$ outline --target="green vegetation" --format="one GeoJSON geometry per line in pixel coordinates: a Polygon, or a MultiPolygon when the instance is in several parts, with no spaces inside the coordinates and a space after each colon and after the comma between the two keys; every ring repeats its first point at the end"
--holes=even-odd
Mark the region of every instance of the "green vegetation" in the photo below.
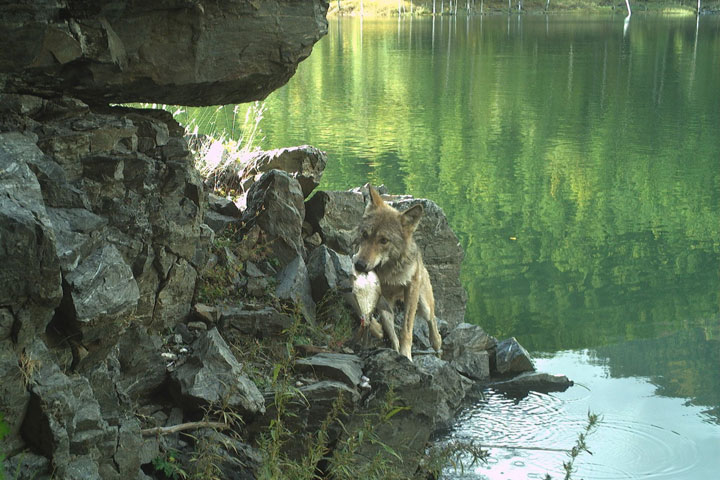
{"type": "Polygon", "coordinates": [[[4,415],[0,411],[0,480],[5,480],[5,470],[4,466],[5,460],[5,455],[3,451],[2,444],[4,437],[9,434],[9,429],[7,425],[4,421],[4,415]]]}
{"type": "MultiPolygon", "coordinates": [[[[597,429],[598,424],[601,420],[599,416],[588,411],[588,421],[584,431],[578,434],[578,437],[575,444],[568,453],[569,460],[563,463],[563,468],[565,472],[564,480],[571,480],[573,473],[575,473],[575,462],[579,455],[584,452],[592,454],[587,445],[587,437],[597,429]]],[[[544,480],[550,480],[553,478],[547,473],[544,480]]]]}
{"type": "Polygon", "coordinates": [[[179,458],[179,452],[173,451],[168,451],[162,456],[157,457],[151,462],[157,473],[164,475],[167,479],[178,480],[187,479],[188,475],[177,458],[179,458]]]}

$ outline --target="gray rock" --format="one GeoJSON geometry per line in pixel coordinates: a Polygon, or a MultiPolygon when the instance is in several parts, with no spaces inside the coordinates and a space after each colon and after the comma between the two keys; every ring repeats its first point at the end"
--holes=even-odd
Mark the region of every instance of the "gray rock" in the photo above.
{"type": "Polygon", "coordinates": [[[326,153],[308,145],[265,151],[260,151],[252,155],[248,160],[244,169],[239,174],[232,172],[241,179],[243,190],[247,191],[253,183],[257,181],[263,173],[273,169],[282,170],[298,181],[301,187],[304,196],[306,199],[319,184],[327,162],[327,157],[326,153]]]}
{"type": "Polygon", "coordinates": [[[442,406],[446,403],[439,397],[444,394],[438,389],[433,388],[433,377],[403,356],[393,350],[381,349],[365,353],[363,357],[365,361],[365,375],[369,377],[372,388],[360,411],[345,423],[346,431],[353,432],[362,429],[365,416],[387,411],[387,402],[392,398],[392,417],[373,422],[373,434],[382,439],[382,443],[397,453],[402,460],[386,452],[383,446],[369,442],[359,445],[356,451],[355,460],[359,465],[370,461],[379,455],[393,468],[397,468],[402,478],[411,478],[425,455],[426,445],[433,431],[443,420],[442,406]],[[392,390],[392,397],[388,396],[392,390]]]}
{"type": "Polygon", "coordinates": [[[313,298],[315,302],[320,302],[329,291],[336,290],[349,287],[352,273],[352,261],[350,257],[346,255],[341,255],[324,245],[321,245],[313,250],[309,256],[307,265],[313,298]]]}
{"type": "Polygon", "coordinates": [[[116,320],[134,312],[139,300],[139,290],[131,269],[125,262],[124,258],[113,245],[105,245],[86,258],[71,272],[66,275],[67,290],[65,310],[76,328],[81,332],[85,341],[92,342],[107,338],[108,326],[116,320]]]}
{"type": "Polygon", "coordinates": [[[221,310],[220,315],[220,324],[224,333],[231,335],[250,335],[262,338],[271,338],[280,334],[291,326],[293,322],[292,316],[279,312],[271,307],[265,307],[258,310],[248,310],[241,307],[226,307],[221,310]]]}
{"type": "Polygon", "coordinates": [[[240,212],[234,202],[226,198],[210,193],[208,196],[208,206],[210,210],[218,213],[222,215],[236,218],[240,216],[240,212]]]}
{"type": "Polygon", "coordinates": [[[209,210],[204,213],[203,221],[212,229],[215,234],[219,234],[223,232],[228,226],[238,223],[237,218],[232,216],[228,216],[217,212],[212,210],[209,210]]]}
{"type": "MultiPolygon", "coordinates": [[[[0,27],[4,33],[6,44],[14,46],[0,52],[0,71],[6,91],[35,92],[45,96],[73,95],[93,104],[103,103],[154,102],[176,105],[210,105],[240,103],[262,99],[288,81],[300,61],[310,54],[313,44],[327,33],[327,3],[316,0],[288,1],[254,3],[250,1],[219,3],[202,0],[197,2],[172,1],[149,5],[126,1],[98,5],[62,1],[58,4],[32,3],[21,9],[5,9],[0,16],[0,27]]],[[[36,111],[37,105],[25,103],[25,110],[36,111]]]]}
{"type": "Polygon", "coordinates": [[[76,269],[80,261],[88,257],[93,251],[97,249],[101,240],[99,235],[107,224],[107,220],[85,209],[79,208],[48,208],[48,214],[54,228],[56,249],[61,268],[64,274],[71,272],[76,269]]]}
{"type": "Polygon", "coordinates": [[[494,349],[497,343],[496,339],[485,332],[481,327],[466,323],[461,323],[451,331],[443,340],[443,359],[447,361],[460,373],[474,380],[483,380],[490,377],[490,354],[494,349]]]}
{"type": "Polygon", "coordinates": [[[15,319],[11,311],[7,308],[0,308],[0,341],[6,340],[10,337],[15,320],[15,319]]]}
{"type": "Polygon", "coordinates": [[[157,335],[149,334],[143,327],[135,325],[127,330],[118,343],[118,360],[120,370],[116,388],[133,403],[145,400],[158,390],[166,378],[166,371],[165,362],[161,355],[162,341],[157,335]]]}
{"type": "MultiPolygon", "coordinates": [[[[330,380],[323,380],[318,382],[302,386],[285,404],[284,426],[291,434],[292,441],[283,445],[283,453],[292,459],[300,459],[307,454],[308,443],[313,442],[316,434],[325,423],[324,429],[328,439],[328,445],[332,445],[341,434],[342,430],[339,421],[344,424],[352,419],[350,415],[360,403],[361,397],[357,390],[342,382],[330,380]],[[338,401],[341,406],[334,421],[328,423],[328,416],[338,401]]],[[[277,412],[272,401],[274,394],[269,391],[268,398],[268,410],[266,414],[248,427],[250,434],[255,437],[267,431],[269,423],[276,417],[277,412]]]]}
{"type": "Polygon", "coordinates": [[[26,353],[40,362],[36,372],[32,375],[31,394],[30,402],[22,426],[23,437],[34,446],[37,452],[52,459],[53,467],[57,476],[61,478],[82,478],[77,475],[87,475],[83,478],[101,478],[97,472],[99,463],[111,462],[117,447],[117,429],[110,427],[102,417],[100,408],[87,379],[80,376],[67,377],[52,361],[42,342],[38,341],[26,349],[26,353]]]}
{"type": "Polygon", "coordinates": [[[573,381],[568,379],[565,375],[555,375],[539,372],[526,372],[507,380],[497,381],[485,385],[499,391],[509,393],[515,396],[525,396],[529,391],[533,391],[542,393],[557,392],[561,392],[574,385],[573,381]]]}
{"type": "Polygon", "coordinates": [[[309,276],[305,263],[302,257],[298,256],[277,274],[276,295],[278,299],[290,302],[298,306],[306,321],[314,324],[316,317],[316,306],[312,296],[309,276]]]}
{"type": "Polygon", "coordinates": [[[501,375],[522,373],[536,370],[528,352],[517,341],[514,336],[510,338],[502,341],[497,344],[496,359],[496,366],[497,372],[501,375]]]}
{"type": "Polygon", "coordinates": [[[193,409],[205,406],[222,403],[246,413],[264,412],[265,408],[263,398],[256,386],[243,372],[242,366],[235,358],[226,343],[214,327],[192,344],[192,353],[185,362],[172,373],[172,377],[181,400],[188,408],[193,409]]]}
{"type": "Polygon", "coordinates": [[[190,311],[192,299],[195,287],[197,272],[187,260],[180,258],[171,267],[164,285],[157,295],[157,299],[153,316],[153,321],[155,328],[169,328],[181,321],[187,316],[190,311]]]}
{"type": "Polygon", "coordinates": [[[286,173],[279,170],[270,170],[262,175],[258,181],[250,188],[247,198],[247,208],[243,213],[242,220],[245,233],[256,224],[265,235],[265,240],[283,267],[294,260],[298,256],[304,257],[304,249],[302,237],[302,225],[305,214],[304,199],[299,183],[286,173]]]}
{"type": "Polygon", "coordinates": [[[307,212],[306,219],[321,236],[325,245],[337,252],[346,255],[354,254],[354,244],[356,237],[356,230],[362,218],[365,206],[362,194],[358,192],[347,192],[333,191],[329,192],[319,191],[307,203],[306,208],[307,212]]]}
{"type": "Polygon", "coordinates": [[[99,480],[103,478],[100,473],[98,463],[93,459],[91,455],[82,455],[80,456],[72,457],[68,463],[59,467],[59,477],[68,480],[99,480]]]}
{"type": "Polygon", "coordinates": [[[43,456],[30,451],[22,451],[16,455],[7,459],[6,464],[7,465],[6,478],[8,478],[9,473],[12,472],[14,480],[51,480],[51,471],[50,469],[51,463],[49,459],[43,456]]]}
{"type": "MultiPolygon", "coordinates": [[[[15,132],[0,133],[0,189],[3,193],[0,197],[0,263],[2,267],[0,274],[0,305],[13,307],[16,317],[21,309],[36,306],[52,311],[59,303],[62,296],[60,265],[56,254],[54,233],[44,205],[39,183],[27,164],[43,157],[32,139],[15,132]]],[[[26,333],[21,337],[31,338],[35,333],[45,331],[47,315],[42,315],[33,322],[20,325],[26,333]]]]}
{"type": "Polygon", "coordinates": [[[432,388],[439,391],[437,409],[435,416],[435,422],[436,428],[447,428],[451,426],[455,418],[455,415],[462,405],[467,393],[473,387],[473,382],[459,373],[451,364],[432,355],[416,355],[413,362],[422,370],[432,376],[432,388]]]}
{"type": "Polygon", "coordinates": [[[220,470],[221,478],[228,480],[255,480],[262,465],[262,456],[258,450],[234,438],[212,429],[203,429],[194,433],[196,451],[201,451],[205,454],[205,458],[199,457],[197,467],[200,472],[206,465],[201,462],[211,462],[220,470]]]}
{"type": "Polygon", "coordinates": [[[311,357],[298,359],[295,364],[295,370],[300,373],[313,374],[320,378],[339,381],[343,382],[352,387],[358,386],[361,382],[363,362],[358,356],[349,354],[331,353],[320,353],[311,357]]]}

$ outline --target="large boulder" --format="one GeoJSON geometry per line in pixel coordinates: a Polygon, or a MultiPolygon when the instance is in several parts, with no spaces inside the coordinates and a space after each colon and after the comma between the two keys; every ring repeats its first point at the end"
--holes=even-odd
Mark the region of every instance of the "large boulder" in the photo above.
{"type": "Polygon", "coordinates": [[[20,7],[0,9],[0,27],[4,33],[6,47],[0,51],[0,83],[6,91],[55,96],[66,94],[75,96],[93,104],[144,102],[190,105],[210,105],[239,103],[262,99],[289,80],[300,62],[310,54],[313,44],[327,33],[326,2],[319,0],[283,0],[272,2],[255,2],[248,0],[229,2],[172,0],[157,2],[59,0],[55,2],[29,2],[20,7]]]}

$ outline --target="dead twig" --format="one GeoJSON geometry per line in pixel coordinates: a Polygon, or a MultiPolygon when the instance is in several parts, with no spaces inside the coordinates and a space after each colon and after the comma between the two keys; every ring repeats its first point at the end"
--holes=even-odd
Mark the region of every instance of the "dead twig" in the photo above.
{"type": "Polygon", "coordinates": [[[141,435],[166,435],[175,433],[186,430],[194,430],[202,428],[210,428],[222,430],[230,428],[229,424],[222,422],[198,421],[196,422],[189,422],[171,426],[159,427],[155,427],[141,430],[141,435]]]}

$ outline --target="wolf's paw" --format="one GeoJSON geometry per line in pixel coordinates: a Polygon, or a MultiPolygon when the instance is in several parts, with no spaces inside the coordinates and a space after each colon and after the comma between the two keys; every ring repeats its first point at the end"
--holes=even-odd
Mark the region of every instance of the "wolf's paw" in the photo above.
{"type": "Polygon", "coordinates": [[[401,345],[399,351],[400,354],[406,357],[412,362],[411,345],[401,345]]]}

